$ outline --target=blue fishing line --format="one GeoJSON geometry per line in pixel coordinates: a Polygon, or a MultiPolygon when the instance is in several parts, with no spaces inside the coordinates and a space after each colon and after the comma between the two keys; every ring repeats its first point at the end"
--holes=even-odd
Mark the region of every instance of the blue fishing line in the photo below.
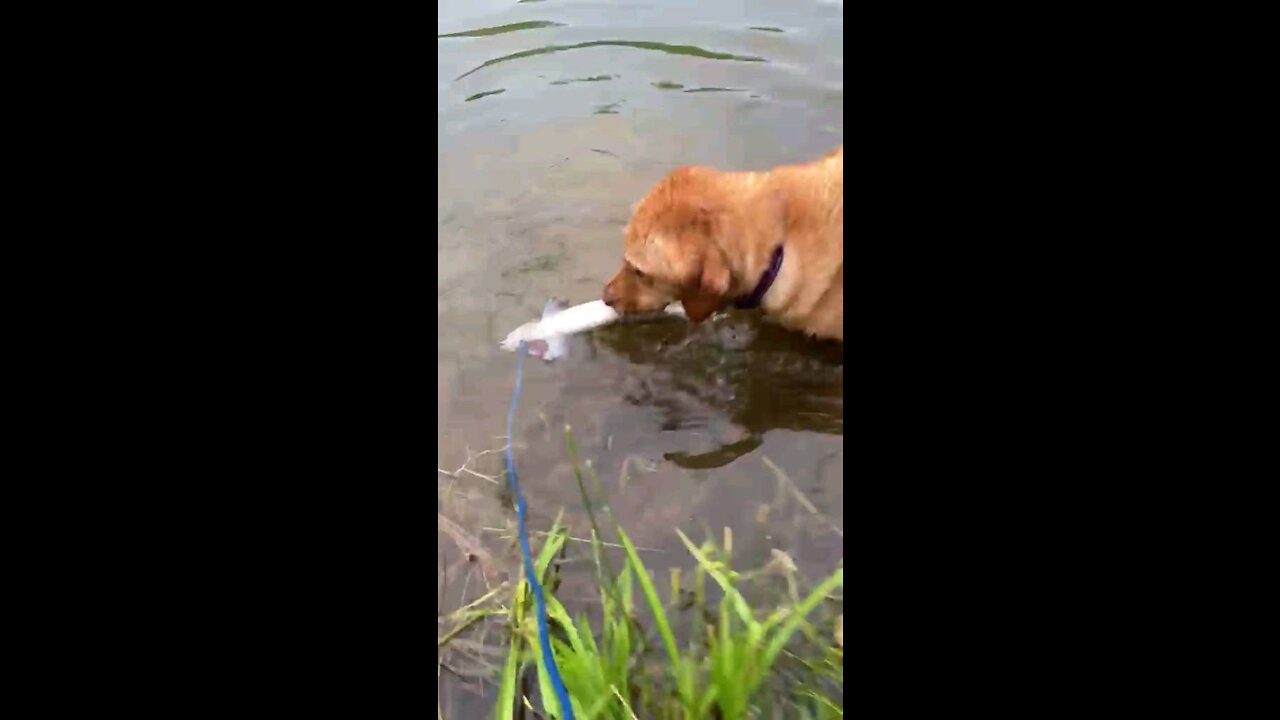
{"type": "Polygon", "coordinates": [[[526,575],[532,588],[535,599],[540,643],[545,667],[560,705],[563,720],[574,720],[572,707],[554,658],[550,644],[543,590],[536,575],[525,527],[526,503],[519,488],[512,450],[513,439],[512,426],[522,387],[522,370],[528,345],[522,340],[518,347],[517,373],[515,387],[506,424],[508,445],[506,454],[509,484],[516,500],[518,524],[518,534],[522,551],[526,575]]]}

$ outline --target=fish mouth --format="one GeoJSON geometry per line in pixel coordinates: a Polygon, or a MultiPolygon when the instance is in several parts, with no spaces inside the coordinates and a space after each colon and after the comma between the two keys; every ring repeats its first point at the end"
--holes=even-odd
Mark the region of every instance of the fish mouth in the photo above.
{"type": "Polygon", "coordinates": [[[548,343],[544,340],[539,339],[526,342],[526,346],[528,354],[534,357],[542,358],[545,355],[549,348],[548,343]]]}

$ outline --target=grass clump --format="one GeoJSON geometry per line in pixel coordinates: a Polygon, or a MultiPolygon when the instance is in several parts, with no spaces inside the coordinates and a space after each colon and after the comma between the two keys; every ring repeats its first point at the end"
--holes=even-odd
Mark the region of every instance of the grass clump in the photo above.
{"type": "MultiPolygon", "coordinates": [[[[824,719],[843,715],[842,567],[808,590],[790,558],[777,550],[767,564],[750,572],[738,572],[731,565],[732,541],[727,529],[722,546],[709,540],[698,544],[676,529],[694,562],[691,584],[684,586],[682,568],[672,568],[665,600],[631,540],[614,519],[606,503],[603,508],[623,549],[620,569],[613,569],[583,479],[571,432],[566,428],[571,461],[592,529],[590,548],[601,613],[594,624],[582,615],[574,622],[550,590],[558,584],[556,557],[565,557],[568,532],[558,517],[538,554],[535,570],[544,586],[553,652],[578,719],[730,720],[748,717],[824,719]]],[[[496,718],[563,718],[542,662],[531,592],[526,578],[517,583],[507,615],[511,631],[499,679],[496,718]],[[525,691],[531,664],[537,679],[537,692],[525,691]]],[[[586,466],[599,496],[599,483],[590,464],[586,466]]]]}

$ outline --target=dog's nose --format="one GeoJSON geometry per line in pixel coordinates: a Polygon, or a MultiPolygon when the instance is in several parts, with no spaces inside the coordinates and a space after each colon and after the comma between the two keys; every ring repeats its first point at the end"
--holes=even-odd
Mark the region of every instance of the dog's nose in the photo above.
{"type": "Polygon", "coordinates": [[[602,293],[602,300],[608,307],[613,307],[617,301],[617,298],[612,291],[611,286],[606,285],[602,293]]]}

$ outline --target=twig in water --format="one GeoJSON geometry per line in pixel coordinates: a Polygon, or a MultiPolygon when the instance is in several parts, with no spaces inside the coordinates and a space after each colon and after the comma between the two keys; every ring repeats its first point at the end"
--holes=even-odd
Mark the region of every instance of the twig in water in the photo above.
{"type": "Polygon", "coordinates": [[[438,638],[438,648],[446,645],[449,641],[469,627],[482,619],[486,616],[482,614],[477,614],[470,617],[466,620],[458,624],[454,629],[447,633],[442,637],[438,638]]]}
{"type": "Polygon", "coordinates": [[[620,493],[625,493],[628,482],[630,477],[627,472],[629,464],[635,464],[642,470],[650,473],[657,472],[658,468],[657,464],[646,460],[635,454],[629,454],[623,459],[619,477],[618,487],[620,493]]]}
{"type": "Polygon", "coordinates": [[[460,615],[470,610],[480,604],[492,598],[507,587],[507,583],[504,581],[484,595],[469,603],[451,612],[447,617],[452,617],[460,615]]]}
{"type": "Polygon", "coordinates": [[[762,456],[763,461],[775,474],[778,478],[792,493],[805,509],[823,522],[839,536],[843,537],[843,531],[823,515],[795,485],[784,471],[766,456],[762,456]]]}
{"type": "MultiPolygon", "coordinates": [[[[511,532],[509,528],[505,528],[483,527],[482,531],[497,533],[498,538],[504,540],[511,540],[516,536],[509,534],[502,534],[511,532]]],[[[565,538],[572,541],[589,544],[592,542],[589,538],[581,538],[565,534],[565,538]]],[[[665,553],[665,550],[640,546],[634,546],[637,551],[643,551],[659,553],[665,553]]],[[[605,541],[601,541],[602,546],[619,549],[625,549],[624,545],[605,541]]],[[[532,535],[545,537],[551,534],[546,531],[535,531],[532,535]]]]}
{"type": "Polygon", "coordinates": [[[487,588],[491,588],[493,582],[497,582],[498,574],[498,568],[491,555],[479,540],[465,530],[455,522],[438,512],[438,527],[453,539],[455,543],[468,559],[477,562],[480,566],[487,588]]]}
{"type": "Polygon", "coordinates": [[[488,475],[474,471],[468,467],[473,461],[485,455],[505,452],[507,448],[507,444],[500,448],[485,450],[473,455],[469,447],[466,448],[467,457],[463,464],[457,469],[451,472],[438,467],[438,473],[442,474],[449,477],[456,478],[463,472],[495,484],[500,484],[500,478],[505,477],[505,469],[495,476],[488,475]]]}

